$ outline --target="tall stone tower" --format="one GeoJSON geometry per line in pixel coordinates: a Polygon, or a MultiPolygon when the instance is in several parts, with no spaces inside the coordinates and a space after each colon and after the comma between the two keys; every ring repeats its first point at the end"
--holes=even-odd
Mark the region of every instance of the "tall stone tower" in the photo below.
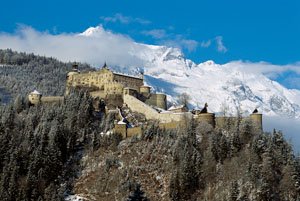
{"type": "Polygon", "coordinates": [[[78,69],[78,64],[74,63],[73,66],[72,71],[68,72],[67,76],[66,77],[66,89],[65,93],[67,96],[70,92],[70,89],[72,85],[73,77],[73,76],[78,74],[80,73],[78,69]]]}
{"type": "Polygon", "coordinates": [[[256,113],[252,113],[250,116],[250,118],[260,130],[263,130],[262,115],[263,114],[256,113]]]}

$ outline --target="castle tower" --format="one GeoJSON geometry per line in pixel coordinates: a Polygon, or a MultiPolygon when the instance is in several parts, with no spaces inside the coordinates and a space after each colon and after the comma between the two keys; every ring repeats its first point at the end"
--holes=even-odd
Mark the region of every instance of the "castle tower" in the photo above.
{"type": "Polygon", "coordinates": [[[42,95],[41,93],[40,93],[36,90],[35,90],[28,95],[28,99],[31,104],[35,105],[39,103],[40,103],[42,95]]]}
{"type": "Polygon", "coordinates": [[[250,116],[250,118],[258,128],[262,130],[263,129],[262,122],[262,114],[256,113],[252,113],[250,116]]]}
{"type": "Polygon", "coordinates": [[[205,122],[213,126],[214,129],[215,127],[215,114],[213,113],[202,113],[198,114],[195,118],[197,121],[201,122],[205,122]]]}
{"type": "Polygon", "coordinates": [[[155,94],[156,96],[156,106],[165,110],[167,109],[167,98],[165,94],[157,93],[159,94],[155,94]]]}
{"type": "Polygon", "coordinates": [[[65,93],[67,96],[70,92],[70,88],[72,85],[72,83],[74,75],[78,75],[80,73],[78,69],[78,64],[76,63],[74,63],[72,67],[73,67],[72,71],[68,72],[67,76],[66,77],[66,89],[65,93]]]}
{"type": "Polygon", "coordinates": [[[108,67],[106,62],[105,60],[104,66],[103,64],[102,68],[107,69],[108,69],[108,67]]]}
{"type": "Polygon", "coordinates": [[[150,93],[150,88],[152,87],[148,86],[143,85],[143,86],[140,87],[140,93],[145,96],[147,97],[150,93]]]}

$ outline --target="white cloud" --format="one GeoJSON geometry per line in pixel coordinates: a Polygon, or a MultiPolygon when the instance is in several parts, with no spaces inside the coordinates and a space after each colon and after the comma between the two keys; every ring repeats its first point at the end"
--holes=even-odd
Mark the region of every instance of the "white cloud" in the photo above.
{"type": "Polygon", "coordinates": [[[103,21],[107,23],[107,22],[111,22],[114,23],[118,22],[122,24],[137,23],[142,24],[146,25],[144,24],[148,24],[152,23],[148,20],[147,20],[140,18],[135,18],[127,16],[125,16],[120,13],[117,13],[113,16],[105,16],[107,17],[103,16],[99,18],[103,20],[103,21]]]}
{"type": "Polygon", "coordinates": [[[225,46],[223,42],[223,38],[222,36],[218,36],[212,39],[210,39],[206,41],[202,41],[200,45],[203,48],[207,48],[211,46],[213,42],[216,46],[216,49],[217,51],[222,53],[226,53],[228,50],[225,46]]]}
{"type": "Polygon", "coordinates": [[[115,34],[109,31],[105,30],[100,26],[93,30],[97,32],[96,37],[92,37],[82,36],[77,33],[70,33],[56,34],[54,35],[47,32],[39,32],[30,27],[21,26],[15,34],[0,33],[0,49],[10,48],[16,51],[30,52],[41,55],[51,56],[63,61],[75,61],[86,62],[95,65],[103,64],[106,60],[109,65],[132,66],[140,66],[144,63],[131,52],[137,52],[142,51],[145,47],[136,43],[130,37],[120,34],[115,34]]]}
{"type": "Polygon", "coordinates": [[[298,63],[294,64],[282,65],[276,65],[265,62],[254,62],[237,61],[233,61],[223,65],[230,68],[235,68],[246,73],[263,74],[267,76],[267,77],[271,79],[275,79],[280,75],[285,72],[290,71],[300,75],[300,64],[298,63]]]}
{"type": "Polygon", "coordinates": [[[164,40],[159,43],[166,46],[175,47],[181,49],[185,49],[191,52],[196,50],[199,44],[197,41],[189,39],[186,39],[179,35],[176,35],[178,36],[174,39],[166,40],[164,40]]]}
{"type": "Polygon", "coordinates": [[[283,133],[286,139],[293,145],[295,153],[300,153],[300,139],[299,135],[300,131],[300,120],[298,119],[291,119],[280,117],[271,117],[265,116],[264,115],[263,120],[264,131],[268,132],[272,132],[274,128],[277,130],[281,130],[283,133]]]}
{"type": "Polygon", "coordinates": [[[211,44],[211,40],[207,40],[209,41],[202,41],[201,43],[201,47],[206,48],[208,48],[211,44]]]}
{"type": "MultiPolygon", "coordinates": [[[[116,66],[134,66],[138,67],[143,66],[144,62],[138,54],[146,51],[147,47],[145,45],[137,43],[128,36],[114,33],[104,29],[101,25],[96,28],[92,28],[87,31],[91,31],[91,34],[96,31],[96,36],[91,37],[81,36],[77,33],[73,33],[51,34],[47,32],[40,32],[30,27],[21,26],[14,34],[0,33],[0,49],[10,48],[17,51],[27,52],[42,55],[55,57],[63,61],[75,61],[86,62],[95,66],[102,65],[106,60],[109,65],[116,66]]],[[[241,61],[233,61],[223,65],[225,67],[232,68],[236,68],[242,72],[249,73],[263,74],[272,79],[276,79],[280,75],[287,71],[290,71],[300,75],[300,63],[285,65],[275,65],[264,62],[256,62],[256,63],[241,61]]],[[[194,51],[199,45],[198,41],[187,39],[180,35],[170,36],[168,34],[167,38],[173,38],[169,40],[161,40],[159,44],[185,49],[189,51],[194,51]]],[[[295,79],[292,78],[288,80],[291,84],[291,86],[300,86],[297,82],[300,78],[296,76],[295,79]]]]}
{"type": "Polygon", "coordinates": [[[269,78],[269,79],[274,80],[278,82],[285,87],[289,89],[300,89],[300,63],[289,64],[285,65],[277,65],[265,62],[259,62],[239,61],[232,61],[222,65],[222,67],[228,68],[232,69],[232,68],[236,69],[236,71],[244,73],[246,77],[248,73],[258,75],[258,76],[262,74],[269,78]]]}
{"type": "Polygon", "coordinates": [[[166,37],[167,35],[166,31],[163,29],[155,29],[147,31],[142,31],[143,36],[144,35],[153,37],[155,39],[161,39],[166,37]]]}
{"type": "Polygon", "coordinates": [[[178,48],[182,50],[184,49],[189,51],[190,52],[194,51],[198,48],[199,44],[199,42],[195,40],[189,39],[188,39],[183,35],[179,34],[169,33],[165,30],[163,29],[154,29],[152,30],[146,30],[141,32],[143,35],[150,36],[154,39],[155,39],[157,44],[178,48]]]}
{"type": "Polygon", "coordinates": [[[223,52],[224,53],[228,51],[228,50],[225,46],[223,42],[223,37],[221,36],[217,36],[215,39],[217,45],[217,49],[219,52],[223,52]]]}

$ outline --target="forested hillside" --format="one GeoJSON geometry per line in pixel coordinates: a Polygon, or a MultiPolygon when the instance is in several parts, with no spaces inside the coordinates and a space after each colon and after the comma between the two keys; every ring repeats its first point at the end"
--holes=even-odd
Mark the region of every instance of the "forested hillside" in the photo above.
{"type": "Polygon", "coordinates": [[[101,147],[96,151],[86,154],[82,162],[84,170],[79,178],[75,183],[74,191],[90,200],[124,200],[132,190],[131,196],[142,196],[152,200],[182,200],[241,201],[296,200],[300,200],[300,177],[299,173],[300,169],[299,158],[295,157],[289,144],[284,140],[282,133],[275,131],[271,134],[262,133],[253,126],[250,121],[241,122],[239,129],[223,130],[216,130],[207,124],[196,124],[190,122],[189,128],[170,132],[161,130],[153,126],[140,138],[133,138],[122,141],[118,147],[113,147],[109,149],[101,147]]]}
{"type": "MultiPolygon", "coordinates": [[[[110,114],[98,114],[93,111],[92,97],[83,91],[72,92],[61,104],[30,106],[25,98],[17,95],[19,90],[24,95],[31,90],[31,84],[36,82],[39,90],[46,94],[62,95],[64,90],[62,84],[57,88],[57,77],[61,76],[61,84],[65,79],[65,73],[71,68],[70,64],[64,64],[52,59],[44,58],[44,65],[42,57],[37,57],[32,55],[16,54],[34,58],[32,64],[30,59],[25,62],[16,63],[6,60],[5,66],[1,68],[1,85],[8,89],[15,98],[10,104],[0,106],[0,200],[14,201],[19,200],[48,200],[52,201],[69,199],[72,192],[86,200],[119,200],[123,201],[142,200],[168,200],[179,201],[184,200],[223,201],[274,201],[296,201],[300,199],[300,159],[295,156],[291,147],[279,130],[272,133],[263,133],[249,120],[239,121],[233,126],[216,129],[205,123],[187,122],[187,127],[170,131],[159,129],[155,123],[146,126],[143,135],[122,140],[120,136],[110,132],[114,125],[114,116],[110,114]],[[12,79],[13,86],[7,79],[12,79]],[[7,75],[2,74],[7,71],[7,75]]],[[[2,52],[12,52],[8,50],[2,52]]]]}
{"type": "MultiPolygon", "coordinates": [[[[20,53],[12,51],[13,50],[0,50],[0,98],[6,94],[4,93],[10,93],[12,97],[16,97],[18,95],[25,96],[29,93],[35,89],[39,91],[45,95],[55,95],[59,96],[64,94],[66,77],[67,72],[72,69],[72,63],[64,63],[57,60],[53,58],[49,58],[41,56],[36,56],[32,54],[20,53]]],[[[83,71],[91,68],[86,64],[80,64],[79,69],[83,71]]]]}
{"type": "MultiPolygon", "coordinates": [[[[104,143],[110,144],[110,137],[100,137],[99,132],[111,129],[110,121],[95,117],[93,113],[92,99],[86,93],[80,92],[68,97],[62,105],[42,105],[34,107],[29,107],[25,100],[18,99],[11,105],[1,108],[0,135],[0,200],[63,200],[63,194],[66,190],[71,189],[72,183],[72,179],[81,171],[77,164],[79,161],[83,151],[98,149],[104,143]]],[[[112,137],[119,139],[117,135],[112,137]]]]}

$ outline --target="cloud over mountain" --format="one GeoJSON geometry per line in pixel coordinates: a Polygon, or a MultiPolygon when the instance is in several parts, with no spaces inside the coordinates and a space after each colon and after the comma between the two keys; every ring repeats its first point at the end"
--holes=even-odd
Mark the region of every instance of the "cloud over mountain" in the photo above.
{"type": "MultiPolygon", "coordinates": [[[[197,64],[190,60],[186,59],[179,47],[183,48],[181,44],[176,48],[161,46],[148,45],[135,42],[133,39],[126,35],[114,33],[112,31],[106,30],[101,26],[96,27],[92,27],[81,33],[70,33],[52,34],[48,32],[41,32],[27,26],[22,26],[14,34],[0,33],[0,49],[10,48],[17,51],[31,52],[39,55],[51,56],[63,61],[73,61],[86,62],[96,67],[101,66],[105,61],[111,66],[117,67],[116,69],[124,71],[131,71],[137,68],[144,68],[146,75],[146,80],[155,90],[169,93],[169,98],[174,97],[183,92],[187,92],[191,94],[192,98],[191,105],[201,107],[204,102],[209,102],[209,108],[211,111],[218,112],[222,103],[226,103],[231,108],[233,108],[232,113],[240,105],[244,111],[250,111],[257,106],[267,114],[271,116],[276,116],[300,117],[300,92],[297,90],[289,90],[268,78],[274,79],[287,72],[292,72],[296,75],[300,75],[300,64],[276,65],[264,62],[255,62],[233,61],[222,65],[216,64],[212,61],[197,64]]],[[[197,42],[189,41],[179,37],[179,41],[191,48],[199,45],[197,42]]],[[[227,49],[222,42],[222,38],[219,38],[220,46],[220,50],[224,51],[227,49]]],[[[210,46],[212,42],[216,42],[216,39],[210,39],[210,43],[202,44],[202,46],[210,46]]],[[[271,123],[269,127],[277,127],[275,123],[271,123]]]]}
{"type": "MultiPolygon", "coordinates": [[[[152,58],[145,58],[145,54],[150,51],[153,51],[153,47],[160,50],[163,46],[149,46],[144,44],[136,43],[133,39],[126,35],[114,33],[112,31],[106,30],[100,25],[96,27],[92,27],[81,33],[70,33],[52,34],[48,32],[40,32],[28,26],[21,26],[15,33],[11,34],[0,32],[0,48],[10,48],[17,51],[31,52],[37,54],[55,57],[63,61],[75,61],[86,62],[95,66],[102,65],[105,61],[113,66],[119,66],[140,67],[145,65],[145,60],[148,60],[152,58]]],[[[264,62],[256,62],[233,61],[224,65],[234,68],[239,68],[241,71],[255,73],[261,73],[272,79],[287,71],[291,71],[299,75],[300,75],[300,64],[276,65],[264,62]]],[[[186,48],[191,51],[198,46],[198,42],[193,40],[186,39],[179,36],[175,39],[171,39],[165,38],[164,44],[168,44],[172,47],[182,48],[186,48]]],[[[167,34],[161,30],[152,31],[146,32],[157,37],[166,37],[167,34]]],[[[227,50],[222,41],[222,37],[217,37],[213,40],[218,41],[218,47],[220,51],[227,51],[227,50]]],[[[212,41],[211,40],[204,42],[201,46],[206,47],[210,46],[212,41]]]]}
{"type": "Polygon", "coordinates": [[[106,61],[111,65],[134,66],[140,66],[144,63],[132,53],[144,49],[145,47],[136,43],[128,36],[120,34],[115,34],[110,31],[104,30],[102,26],[99,26],[95,28],[90,28],[81,34],[77,33],[73,33],[51,34],[47,32],[40,32],[28,26],[21,26],[14,34],[0,33],[0,49],[9,48],[18,51],[31,52],[37,54],[55,57],[63,61],[75,61],[86,62],[96,66],[101,65],[106,61]],[[93,36],[89,35],[93,32],[93,36]]]}
{"type": "MultiPolygon", "coordinates": [[[[187,59],[179,48],[175,48],[164,46],[157,46],[138,43],[126,35],[116,34],[100,26],[96,27],[92,27],[81,33],[73,33],[51,34],[47,32],[40,32],[28,27],[22,27],[14,34],[0,34],[0,48],[11,48],[18,51],[32,52],[36,54],[55,57],[63,61],[75,61],[86,62],[97,67],[102,65],[105,62],[121,71],[130,72],[136,71],[137,68],[143,68],[146,74],[154,78],[147,81],[152,81],[152,85],[159,91],[165,91],[168,83],[173,85],[172,90],[168,90],[170,97],[176,97],[179,93],[188,92],[192,94],[192,106],[202,105],[204,101],[211,101],[210,107],[215,112],[219,111],[221,102],[227,101],[233,113],[239,104],[248,112],[258,105],[264,108],[265,113],[271,115],[284,115],[292,117],[300,117],[300,104],[296,97],[300,96],[298,91],[289,91],[281,86],[276,82],[273,83],[264,76],[266,76],[273,79],[287,71],[291,71],[297,74],[300,73],[299,64],[279,66],[263,62],[254,63],[239,61],[233,61],[222,65],[216,64],[212,61],[197,64],[192,61],[187,59]],[[158,78],[160,83],[166,83],[162,86],[158,85],[158,78]]],[[[177,43],[179,43],[187,48],[192,48],[197,45],[194,41],[186,40],[179,37],[177,43]]],[[[171,39],[170,43],[175,43],[171,39]]]]}

